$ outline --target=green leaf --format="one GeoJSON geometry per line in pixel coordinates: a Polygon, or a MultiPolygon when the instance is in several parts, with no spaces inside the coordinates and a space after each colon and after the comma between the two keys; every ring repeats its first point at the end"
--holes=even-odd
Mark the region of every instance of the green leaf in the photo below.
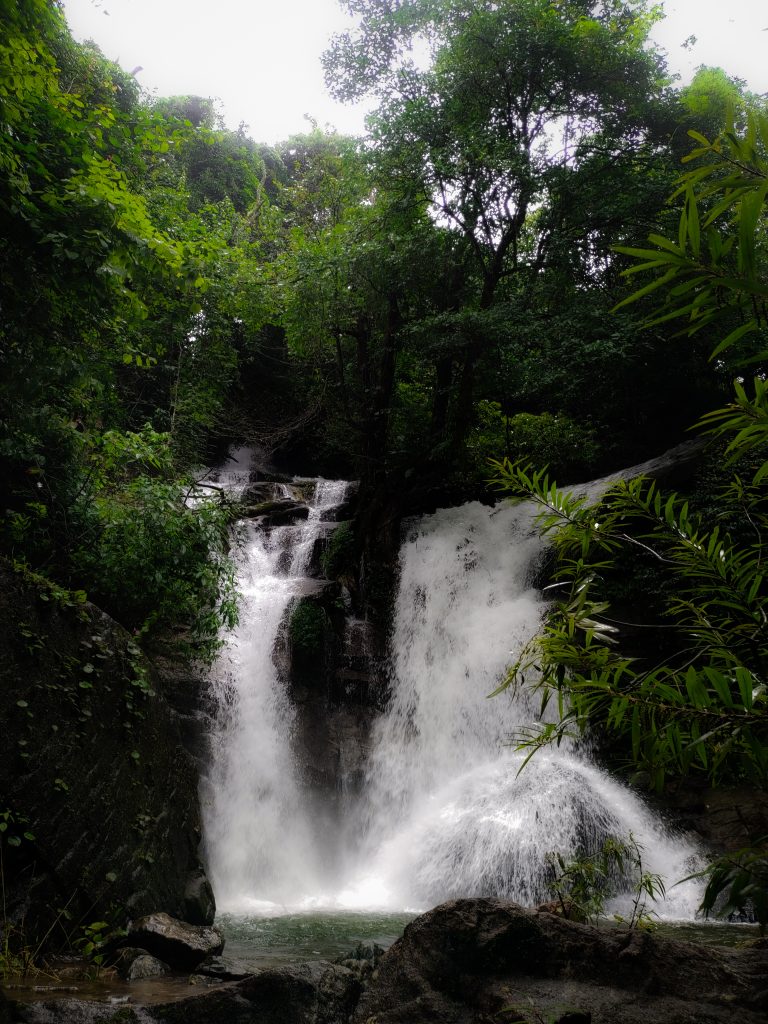
{"type": "Polygon", "coordinates": [[[737,342],[743,337],[759,328],[756,319],[751,320],[730,332],[716,347],[710,355],[710,360],[714,359],[737,342]]]}

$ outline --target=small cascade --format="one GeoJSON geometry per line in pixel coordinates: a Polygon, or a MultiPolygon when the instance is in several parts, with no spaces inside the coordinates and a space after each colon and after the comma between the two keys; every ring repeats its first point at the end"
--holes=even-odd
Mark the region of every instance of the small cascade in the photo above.
{"type": "Polygon", "coordinates": [[[209,473],[202,486],[203,489],[212,486],[227,492],[234,500],[239,500],[252,482],[254,453],[250,448],[241,447],[234,450],[227,461],[209,473]]]}
{"type": "MultiPolygon", "coordinates": [[[[323,531],[322,514],[343,500],[347,483],[319,480],[315,485],[306,522],[267,530],[247,521],[241,524],[244,535],[238,554],[241,601],[240,626],[228,639],[211,677],[218,715],[211,741],[211,762],[203,793],[203,815],[210,875],[220,909],[241,910],[274,904],[293,903],[305,893],[319,890],[322,870],[291,739],[295,713],[273,661],[274,645],[291,603],[307,588],[304,572],[317,536],[323,531]]],[[[291,486],[283,486],[283,496],[291,496],[291,486]]]]}

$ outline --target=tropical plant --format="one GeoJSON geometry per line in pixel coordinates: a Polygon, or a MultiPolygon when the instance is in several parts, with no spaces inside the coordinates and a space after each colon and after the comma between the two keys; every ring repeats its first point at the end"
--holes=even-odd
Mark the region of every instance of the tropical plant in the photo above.
{"type": "Polygon", "coordinates": [[[616,894],[621,885],[631,880],[632,899],[630,917],[614,916],[616,921],[629,929],[653,927],[653,912],[648,910],[648,900],[655,901],[665,895],[665,886],[660,876],[643,869],[642,848],[631,833],[626,839],[608,836],[595,856],[578,856],[568,860],[558,853],[551,853],[548,858],[555,874],[548,887],[564,917],[597,924],[603,916],[607,900],[616,894]]]}

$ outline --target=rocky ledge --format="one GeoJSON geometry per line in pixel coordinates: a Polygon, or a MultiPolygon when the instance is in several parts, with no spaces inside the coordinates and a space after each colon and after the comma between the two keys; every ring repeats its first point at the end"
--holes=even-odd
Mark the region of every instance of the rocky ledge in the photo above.
{"type": "Polygon", "coordinates": [[[738,1021],[742,1024],[764,1023],[768,997],[768,943],[764,940],[740,950],[708,947],[659,938],[648,932],[598,929],[497,899],[468,899],[449,902],[414,920],[382,959],[375,978],[356,1009],[354,1024],[414,1024],[422,1021],[470,1024],[489,1021],[588,1024],[707,1024],[738,1021]]]}
{"type": "Polygon", "coordinates": [[[191,997],[140,1007],[107,1008],[102,1004],[59,1000],[32,1004],[0,1004],[0,1022],[12,1024],[76,1021],[97,1024],[215,1024],[428,1024],[704,1024],[764,1024],[768,997],[768,942],[761,940],[740,949],[700,946],[655,937],[651,933],[596,929],[498,899],[468,899],[449,902],[417,918],[375,966],[361,972],[349,964],[309,963],[259,971],[235,981],[219,982],[191,997]]]}

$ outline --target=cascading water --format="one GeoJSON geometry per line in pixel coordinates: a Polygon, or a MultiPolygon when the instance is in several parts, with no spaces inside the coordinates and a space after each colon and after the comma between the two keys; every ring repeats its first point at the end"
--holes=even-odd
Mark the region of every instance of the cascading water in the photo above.
{"type": "MultiPolygon", "coordinates": [[[[643,850],[643,869],[663,875],[668,886],[691,873],[697,850],[668,830],[634,793],[591,763],[587,751],[565,747],[537,754],[519,775],[522,760],[509,739],[536,720],[535,702],[527,695],[507,692],[488,700],[518,650],[539,629],[545,606],[529,577],[544,547],[533,526],[533,509],[523,504],[489,508],[476,503],[439,512],[412,525],[400,554],[400,578],[391,648],[391,699],[386,712],[376,721],[366,781],[357,803],[344,801],[355,822],[339,828],[347,838],[343,866],[303,788],[292,743],[293,708],[271,658],[287,606],[298,592],[324,510],[343,499],[344,484],[320,481],[306,525],[262,531],[250,525],[240,564],[243,599],[240,628],[229,642],[215,674],[219,714],[203,807],[209,868],[219,908],[240,913],[275,912],[278,906],[392,910],[423,909],[451,896],[502,895],[529,905],[547,899],[548,854],[558,852],[567,858],[585,850],[597,851],[607,836],[633,836],[643,850]]],[[[699,901],[699,885],[689,882],[673,887],[665,904],[653,908],[668,918],[692,918],[699,901]]]]}
{"type": "MultiPolygon", "coordinates": [[[[303,895],[318,891],[322,883],[322,866],[312,831],[311,820],[291,742],[294,711],[273,661],[274,644],[289,605],[306,590],[305,570],[315,539],[323,528],[322,513],[342,502],[347,483],[317,480],[306,523],[264,530],[250,522],[241,524],[245,533],[239,554],[241,601],[240,627],[231,636],[212,676],[219,713],[212,741],[211,765],[203,794],[203,815],[211,879],[220,909],[240,911],[278,904],[296,904],[303,895]]],[[[286,485],[276,485],[280,497],[291,492],[286,485]]],[[[220,482],[226,487],[226,477],[220,474],[220,482]]]]}
{"type": "MultiPolygon", "coordinates": [[[[427,907],[452,896],[501,895],[529,905],[548,899],[547,884],[552,875],[546,855],[557,852],[569,858],[585,850],[595,853],[608,836],[626,837],[631,833],[642,849],[644,869],[662,875],[670,885],[690,874],[696,850],[670,834],[636,795],[591,763],[585,753],[566,746],[536,754],[521,773],[523,756],[511,749],[510,738],[537,720],[530,696],[509,691],[487,699],[522,646],[538,630],[545,607],[539,592],[531,588],[530,576],[544,545],[533,529],[534,508],[525,504],[500,506],[493,510],[475,502],[424,518],[412,527],[400,553],[400,579],[392,646],[392,701],[377,725],[368,778],[366,860],[371,869],[344,894],[344,900],[363,905],[371,898],[385,905],[427,907]]],[[[698,885],[690,882],[673,889],[661,913],[670,917],[692,917],[698,904],[698,885]]]]}

